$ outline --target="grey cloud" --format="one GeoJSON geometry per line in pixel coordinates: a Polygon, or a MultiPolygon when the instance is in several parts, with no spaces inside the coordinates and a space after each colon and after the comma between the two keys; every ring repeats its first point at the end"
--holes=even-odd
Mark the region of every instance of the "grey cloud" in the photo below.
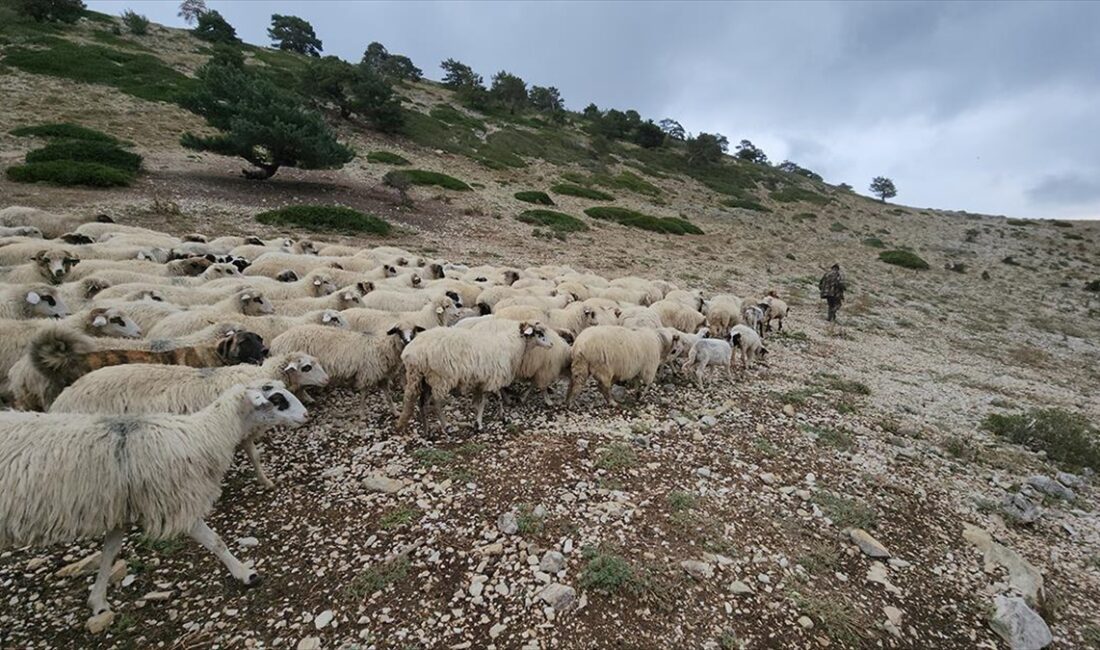
{"type": "Polygon", "coordinates": [[[1100,201],[1100,170],[1087,176],[1077,173],[1072,173],[1048,176],[1027,190],[1027,198],[1037,204],[1048,205],[1054,205],[1075,204],[1096,201],[1100,201]]]}

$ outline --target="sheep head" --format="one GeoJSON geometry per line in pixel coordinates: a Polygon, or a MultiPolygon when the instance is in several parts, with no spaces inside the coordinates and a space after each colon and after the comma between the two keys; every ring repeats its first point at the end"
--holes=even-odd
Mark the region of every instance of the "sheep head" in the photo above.
{"type": "Polygon", "coordinates": [[[106,336],[124,338],[140,338],[142,334],[140,327],[120,310],[114,307],[110,308],[93,308],[89,313],[87,325],[97,336],[106,336]]]}
{"type": "Polygon", "coordinates": [[[80,260],[73,253],[63,250],[39,250],[31,259],[36,265],[41,275],[53,284],[60,284],[71,270],[80,260]]]}

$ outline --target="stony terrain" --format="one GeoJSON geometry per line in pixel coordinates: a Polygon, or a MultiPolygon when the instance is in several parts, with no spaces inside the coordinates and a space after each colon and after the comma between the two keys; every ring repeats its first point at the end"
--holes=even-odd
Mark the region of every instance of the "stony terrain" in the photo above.
{"type": "MultiPolygon", "coordinates": [[[[391,244],[454,261],[518,266],[557,262],[609,276],[635,274],[747,297],[775,287],[793,306],[787,332],[769,338],[770,365],[729,383],[719,372],[700,390],[669,371],[645,401],[611,411],[589,390],[572,412],[528,404],[475,435],[462,399],[455,406],[460,432],[442,440],[395,434],[382,395],[329,394],[317,403],[309,427],[271,435],[264,452],[275,489],[258,489],[242,456],[209,523],[267,578],[258,590],[241,590],[211,557],[188,540],[154,543],[130,536],[111,596],[116,615],[105,631],[86,627],[88,571],[60,577],[57,572],[91,556],[100,542],[0,551],[0,648],[174,647],[580,648],[1007,647],[988,624],[999,596],[1023,596],[1049,625],[1057,648],[1100,647],[1100,518],[1095,483],[977,427],[987,413],[1051,406],[1100,417],[1100,298],[1081,287],[1100,276],[1100,224],[1035,222],[883,204],[837,190],[826,206],[769,203],[771,214],[716,207],[719,196],[688,178],[647,179],[662,189],[661,204],[625,192],[618,203],[666,216],[687,215],[707,236],[662,236],[589,220],[592,230],[563,240],[539,238],[511,217],[526,207],[511,194],[554,182],[564,169],[534,159],[527,168],[493,172],[463,157],[345,126],[343,134],[361,151],[391,149],[415,163],[481,185],[470,193],[414,189],[414,208],[402,208],[379,180],[389,167],[357,159],[341,171],[286,171],[262,185],[238,178],[239,163],[177,147],[178,133],[198,127],[196,118],[171,105],[142,101],[111,89],[6,70],[0,134],[0,165],[16,161],[35,143],[5,134],[17,125],[72,120],[134,141],[148,171],[132,188],[107,192],[19,185],[0,179],[1,202],[92,215],[106,211],[118,220],[173,232],[275,234],[251,220],[258,210],[294,203],[340,203],[378,214],[400,227],[394,237],[342,240],[363,245],[391,244]],[[837,326],[825,324],[815,281],[834,260],[843,266],[853,285],[837,326]],[[920,273],[882,264],[868,237],[917,250],[933,267],[920,273]],[[1004,514],[1004,499],[1042,510],[1024,526],[1004,514]],[[1052,480],[1058,476],[1075,494],[1058,499],[1052,480]],[[965,274],[943,270],[946,262],[966,262],[965,274]]],[[[442,91],[426,84],[409,91],[423,104],[438,100],[442,91]]],[[[585,200],[555,197],[562,211],[580,215],[585,200]]],[[[172,63],[187,71],[195,62],[182,55],[172,63]]],[[[335,242],[336,235],[297,233],[335,242]]]]}

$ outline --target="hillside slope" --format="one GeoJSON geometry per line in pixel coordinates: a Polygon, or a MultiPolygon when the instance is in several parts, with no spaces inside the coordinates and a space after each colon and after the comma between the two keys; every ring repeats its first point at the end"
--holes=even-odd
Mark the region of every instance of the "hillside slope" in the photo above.
{"type": "MultiPolygon", "coordinates": [[[[645,593],[608,596],[592,591],[571,628],[546,620],[540,608],[509,601],[490,613],[515,621],[500,647],[661,647],[723,642],[725,629],[752,647],[824,646],[973,647],[998,643],[984,622],[993,583],[1004,580],[962,536],[964,523],[982,526],[1044,573],[1049,600],[1043,612],[1061,648],[1086,647],[1100,639],[1100,521],[1095,487],[1083,487],[1074,503],[1047,499],[1044,517],[1032,526],[1014,525],[995,505],[1034,475],[1082,469],[1007,442],[978,426],[988,415],[1055,407],[1100,420],[1100,294],[1084,287],[1100,279],[1100,223],[1031,221],[885,204],[803,177],[729,159],[716,168],[692,169],[675,145],[655,152],[619,142],[594,142],[578,122],[557,126],[534,116],[485,115],[463,109],[447,89],[428,81],[398,87],[409,113],[405,133],[391,136],[333,119],[340,136],[360,155],[341,170],[305,172],[287,168],[265,183],[240,178],[241,161],[182,149],[182,133],[205,129],[202,120],[169,101],[211,53],[186,32],[155,26],[149,36],[115,35],[109,17],[93,15],[70,28],[0,25],[0,168],[19,162],[39,141],[9,134],[17,126],[73,121],[130,141],[145,158],[145,172],[131,187],[106,191],[18,184],[0,177],[0,206],[25,205],[88,215],[100,214],[174,233],[273,235],[280,231],[253,221],[258,211],[304,203],[338,203],[384,217],[398,228],[385,239],[295,233],[361,245],[390,244],[458,262],[516,266],[563,264],[613,277],[632,273],[716,292],[758,297],[773,288],[793,306],[787,332],[770,340],[772,367],[728,390],[718,379],[702,392],[677,382],[662,388],[654,403],[626,412],[577,415],[526,408],[521,425],[447,443],[448,468],[405,452],[435,445],[412,437],[390,440],[369,410],[347,393],[328,397],[315,440],[276,435],[278,487],[273,497],[248,484],[247,472],[235,472],[215,520],[227,539],[264,535],[272,588],[264,595],[207,596],[223,586],[191,551],[145,568],[135,591],[185,574],[174,608],[132,611],[130,625],[92,642],[74,618],[84,585],[53,582],[39,601],[48,570],[81,554],[31,549],[0,555],[0,583],[12,585],[14,604],[0,616],[0,647],[63,645],[74,647],[165,641],[284,640],[319,634],[334,645],[367,629],[381,648],[485,642],[490,616],[460,597],[485,564],[473,548],[489,544],[495,516],[514,503],[546,503],[555,520],[498,561],[512,581],[533,554],[574,538],[612,545],[671,581],[645,593]],[[901,594],[864,579],[870,565],[798,495],[816,482],[878,508],[875,535],[913,568],[890,567],[901,594]],[[343,589],[362,561],[329,560],[350,540],[359,558],[380,558],[430,533],[438,521],[463,523],[432,538],[434,546],[460,549],[441,565],[417,560],[409,578],[382,598],[347,597],[343,589]],[[372,151],[396,152],[417,169],[446,173],[471,185],[471,192],[416,186],[408,207],[381,180],[394,166],[367,161],[372,151]],[[381,468],[413,485],[412,501],[426,518],[391,530],[379,523],[410,498],[361,496],[357,480],[381,468]],[[534,206],[513,197],[519,191],[547,191],[558,210],[581,219],[589,229],[559,238],[514,218],[534,206]],[[599,204],[691,222],[705,235],[659,234],[584,216],[599,204]],[[852,287],[837,326],[825,323],[816,287],[824,267],[841,264],[852,287]],[[711,583],[684,579],[678,562],[716,554],[736,560],[711,583]],[[586,450],[634,446],[642,461],[608,471],[586,450]],[[659,508],[675,490],[697,491],[706,501],[680,520],[659,508]],[[879,261],[886,249],[912,250],[929,263],[929,270],[908,270],[879,261]],[[302,616],[337,607],[345,627],[318,632],[302,616]],[[599,201],[553,192],[563,181],[610,193],[614,201],[599,201]],[[906,612],[896,636],[885,625],[887,604],[906,612]],[[287,528],[256,520],[263,511],[288,513],[287,528]],[[317,478],[333,467],[344,467],[353,484],[317,478]],[[827,599],[838,593],[857,613],[829,610],[827,599]],[[461,491],[466,479],[488,486],[477,499],[461,491]],[[735,579],[755,587],[748,599],[727,589],[735,579]],[[308,578],[296,574],[306,550],[314,553],[308,578]],[[226,608],[249,613],[203,625],[226,608]],[[804,612],[815,622],[812,630],[795,623],[804,612]],[[703,416],[717,417],[719,428],[700,425],[703,416]],[[98,56],[116,62],[93,69],[98,56]],[[756,576],[774,575],[774,589],[756,576]]],[[[292,75],[300,58],[248,46],[249,64],[292,75]]]]}

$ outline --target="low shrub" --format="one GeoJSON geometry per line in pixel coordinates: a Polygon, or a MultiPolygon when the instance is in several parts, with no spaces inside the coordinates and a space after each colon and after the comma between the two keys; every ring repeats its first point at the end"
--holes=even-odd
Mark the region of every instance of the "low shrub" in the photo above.
{"type": "Polygon", "coordinates": [[[23,137],[38,137],[50,139],[81,140],[119,144],[117,139],[105,133],[85,127],[69,123],[49,123],[39,125],[20,127],[9,131],[13,135],[23,137]]]}
{"type": "Polygon", "coordinates": [[[599,206],[585,209],[585,214],[595,219],[610,221],[624,225],[654,232],[678,235],[691,234],[704,234],[700,228],[683,219],[667,217],[654,217],[623,208],[599,206]]]}
{"type": "Polygon", "coordinates": [[[466,183],[458,179],[445,174],[430,171],[413,169],[411,170],[392,170],[386,174],[383,180],[389,184],[388,178],[395,176],[403,176],[411,185],[436,186],[446,189],[461,191],[470,191],[471,187],[466,183]]]}
{"type": "Polygon", "coordinates": [[[797,186],[787,186],[775,191],[771,192],[769,196],[775,201],[785,203],[802,202],[806,202],[818,205],[826,205],[832,200],[828,197],[817,193],[797,186]]]}
{"type": "Polygon", "coordinates": [[[746,198],[733,198],[722,201],[722,205],[728,207],[745,209],[760,212],[771,213],[770,209],[764,206],[755,200],[746,198]]]}
{"type": "Polygon", "coordinates": [[[930,268],[929,264],[916,254],[910,251],[900,250],[883,251],[879,256],[880,260],[888,264],[899,266],[905,268],[919,270],[926,270],[930,268]]]}
{"type": "Polygon", "coordinates": [[[150,22],[148,18],[131,10],[125,10],[121,16],[122,22],[132,34],[140,36],[148,33],[150,22]]]}
{"type": "Polygon", "coordinates": [[[386,235],[392,230],[390,224],[383,219],[348,208],[335,206],[299,205],[264,212],[257,215],[256,220],[266,225],[297,226],[312,230],[340,231],[386,235]]]}
{"type": "Polygon", "coordinates": [[[1000,414],[989,414],[981,424],[983,428],[1016,444],[1020,444],[1033,450],[1045,452],[1049,459],[1073,467],[1087,467],[1100,471],[1100,433],[1085,416],[1056,408],[1030,410],[1024,413],[1006,415],[1000,414]]]}
{"type": "Polygon", "coordinates": [[[557,232],[572,232],[588,230],[588,226],[580,220],[570,215],[554,211],[537,209],[524,211],[516,217],[519,222],[545,227],[557,232]]]}
{"type": "Polygon", "coordinates": [[[514,197],[518,200],[530,203],[542,205],[554,205],[553,201],[545,192],[537,191],[522,191],[514,194],[514,197]]]}
{"type": "Polygon", "coordinates": [[[111,187],[129,185],[133,178],[132,174],[116,168],[95,163],[66,160],[54,160],[45,162],[36,162],[12,166],[5,171],[7,176],[11,181],[27,183],[44,182],[57,185],[66,186],[111,187]]]}
{"type": "Polygon", "coordinates": [[[862,243],[865,245],[874,248],[882,249],[886,247],[886,244],[880,239],[876,237],[863,238],[862,243]]]}
{"type": "Polygon", "coordinates": [[[55,141],[39,149],[29,152],[26,156],[26,163],[35,163],[64,160],[95,163],[118,169],[132,173],[136,173],[141,168],[142,159],[140,155],[124,150],[113,144],[99,141],[75,140],[68,141],[55,141]]]}
{"type": "Polygon", "coordinates": [[[1100,292],[1100,279],[1096,279],[1086,283],[1084,287],[1085,291],[1096,292],[1100,292]]]}
{"type": "Polygon", "coordinates": [[[549,188],[553,192],[559,194],[600,201],[612,201],[616,198],[614,196],[602,191],[569,183],[559,183],[549,188]]]}
{"type": "Polygon", "coordinates": [[[405,166],[412,163],[400,155],[386,151],[375,151],[367,154],[366,158],[368,162],[394,165],[405,166]]]}

